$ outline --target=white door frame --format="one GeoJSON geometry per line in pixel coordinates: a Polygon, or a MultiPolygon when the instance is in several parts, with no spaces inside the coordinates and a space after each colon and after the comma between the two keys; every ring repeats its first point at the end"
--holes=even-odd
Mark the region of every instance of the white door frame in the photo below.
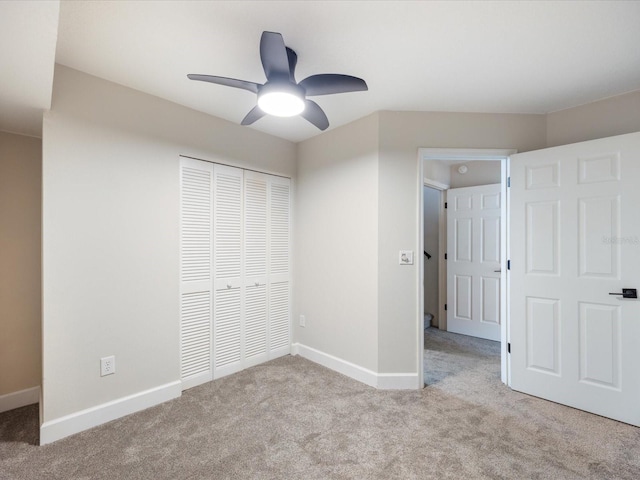
{"type": "MultiPolygon", "coordinates": [[[[502,216],[500,237],[501,243],[501,268],[504,273],[501,277],[500,282],[501,293],[500,300],[501,346],[501,379],[503,383],[507,383],[508,375],[507,348],[509,309],[508,302],[508,280],[507,261],[509,248],[508,225],[508,207],[509,201],[507,187],[507,181],[509,174],[509,156],[518,152],[513,149],[465,149],[443,148],[418,148],[418,239],[419,251],[424,249],[424,229],[423,208],[424,196],[423,189],[424,185],[439,188],[433,185],[447,186],[445,184],[424,178],[424,160],[457,161],[501,160],[501,196],[504,200],[501,205],[501,216],[502,216]]],[[[423,382],[424,376],[424,332],[423,328],[424,316],[424,262],[418,262],[417,279],[418,303],[417,307],[418,317],[416,322],[418,346],[417,365],[419,380],[423,382]]],[[[439,284],[442,285],[442,275],[446,276],[446,265],[444,261],[444,252],[439,260],[440,265],[445,267],[439,269],[439,284]]],[[[442,289],[446,296],[446,287],[442,289]]],[[[442,321],[441,314],[438,322],[442,321]]],[[[444,311],[443,307],[438,309],[444,311]]]]}

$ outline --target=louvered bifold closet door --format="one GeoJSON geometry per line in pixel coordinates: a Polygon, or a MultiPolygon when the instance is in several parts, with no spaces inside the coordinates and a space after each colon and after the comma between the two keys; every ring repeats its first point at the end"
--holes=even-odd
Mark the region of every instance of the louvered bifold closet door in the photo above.
{"type": "Polygon", "coordinates": [[[268,207],[269,212],[268,233],[268,319],[268,350],[270,359],[289,354],[291,349],[290,292],[291,285],[290,278],[290,198],[291,192],[290,179],[273,176],[269,176],[268,207]]]}
{"type": "Polygon", "coordinates": [[[268,360],[267,330],[268,326],[267,293],[267,263],[268,251],[267,246],[268,234],[267,230],[268,214],[268,175],[245,170],[244,175],[244,284],[245,288],[243,301],[244,311],[244,368],[249,367],[268,360]]]}
{"type": "Polygon", "coordinates": [[[214,344],[214,378],[218,378],[241,370],[244,353],[243,339],[244,334],[242,297],[244,292],[242,260],[243,228],[243,170],[215,164],[214,169],[214,211],[213,215],[214,289],[214,330],[213,334],[214,344]]]}
{"type": "Polygon", "coordinates": [[[208,163],[184,158],[180,158],[180,165],[180,316],[180,347],[182,388],[186,389],[211,380],[212,376],[211,356],[212,352],[211,326],[212,320],[212,199],[213,167],[208,163]]]}

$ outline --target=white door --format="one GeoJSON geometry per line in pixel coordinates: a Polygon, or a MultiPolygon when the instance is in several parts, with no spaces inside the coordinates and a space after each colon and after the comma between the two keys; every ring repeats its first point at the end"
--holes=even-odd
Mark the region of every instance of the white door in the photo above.
{"type": "Polygon", "coordinates": [[[182,388],[186,389],[212,380],[211,354],[212,346],[212,211],[213,164],[186,158],[180,158],[180,183],[181,189],[180,212],[180,343],[182,388]]]}
{"type": "Polygon", "coordinates": [[[609,293],[621,293],[622,288],[640,288],[640,217],[637,210],[640,203],[640,132],[516,155],[510,158],[510,314],[509,327],[511,388],[520,391],[618,420],[640,426],[640,347],[640,304],[637,299],[627,299],[609,293]]]}
{"type": "Polygon", "coordinates": [[[291,348],[290,295],[290,179],[181,157],[180,299],[181,375],[183,390],[289,353],[291,348]]]}
{"type": "Polygon", "coordinates": [[[243,295],[245,339],[244,367],[252,366],[268,360],[267,330],[268,324],[267,286],[268,252],[267,244],[268,230],[268,175],[245,170],[244,175],[244,256],[244,295],[243,295]]]}
{"type": "Polygon", "coordinates": [[[215,379],[243,369],[241,361],[244,355],[244,322],[242,322],[244,306],[242,301],[244,288],[243,279],[242,251],[243,231],[243,169],[219,165],[214,165],[213,199],[213,257],[214,261],[213,346],[214,361],[213,374],[215,379]]]}
{"type": "Polygon", "coordinates": [[[270,359],[289,354],[291,350],[290,292],[291,287],[290,258],[290,232],[291,210],[290,204],[291,190],[290,179],[281,177],[269,176],[268,209],[269,213],[268,232],[269,258],[268,272],[268,295],[269,323],[268,327],[269,347],[268,345],[270,359]]]}
{"type": "Polygon", "coordinates": [[[501,184],[479,186],[451,189],[447,190],[447,331],[496,341],[500,341],[500,260],[501,184]]]}

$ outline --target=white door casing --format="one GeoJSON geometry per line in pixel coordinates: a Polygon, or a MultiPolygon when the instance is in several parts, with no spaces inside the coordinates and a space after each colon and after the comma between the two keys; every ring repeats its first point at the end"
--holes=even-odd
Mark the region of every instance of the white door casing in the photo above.
{"type": "Polygon", "coordinates": [[[501,224],[501,184],[488,185],[449,189],[447,193],[447,331],[497,341],[501,340],[500,313],[501,224]]]}
{"type": "Polygon", "coordinates": [[[608,294],[640,286],[640,221],[636,209],[640,202],[640,133],[636,133],[515,155],[510,159],[510,259],[510,384],[513,389],[635,425],[640,427],[640,375],[636,372],[640,361],[640,302],[608,294]]]}

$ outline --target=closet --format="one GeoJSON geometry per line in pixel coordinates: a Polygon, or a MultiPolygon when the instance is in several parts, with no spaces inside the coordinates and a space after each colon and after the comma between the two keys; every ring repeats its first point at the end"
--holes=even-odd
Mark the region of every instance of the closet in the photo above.
{"type": "Polygon", "coordinates": [[[290,353],[290,179],[193,159],[180,157],[180,309],[181,381],[184,389],[221,377],[286,354],[290,353]]]}

